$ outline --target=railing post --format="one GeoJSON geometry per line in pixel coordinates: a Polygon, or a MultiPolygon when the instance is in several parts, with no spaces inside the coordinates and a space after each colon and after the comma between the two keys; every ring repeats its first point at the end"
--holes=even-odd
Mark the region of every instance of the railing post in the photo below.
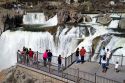
{"type": "Polygon", "coordinates": [[[123,64],[123,55],[122,53],[121,64],[121,68],[123,64]]]}
{"type": "Polygon", "coordinates": [[[38,50],[37,52],[37,63],[38,61],[38,50]]]}
{"type": "Polygon", "coordinates": [[[50,63],[49,66],[49,73],[51,73],[50,70],[50,63]]]}
{"type": "Polygon", "coordinates": [[[96,72],[95,75],[95,83],[96,83],[96,77],[97,79],[96,74],[96,72]]]}
{"type": "Polygon", "coordinates": [[[76,83],[79,83],[80,79],[79,78],[79,68],[76,70],[78,70],[77,74],[78,72],[77,77],[76,83]]]}
{"type": "Polygon", "coordinates": [[[18,57],[19,59],[18,51],[17,53],[17,64],[18,62],[18,57]]]}
{"type": "Polygon", "coordinates": [[[36,56],[37,54],[37,69],[38,67],[38,63],[39,65],[38,58],[38,50],[36,56]]]}
{"type": "Polygon", "coordinates": [[[73,52],[71,55],[71,65],[73,61],[72,60],[73,52]]]}
{"type": "Polygon", "coordinates": [[[65,57],[65,69],[67,66],[67,57],[65,57]]]}

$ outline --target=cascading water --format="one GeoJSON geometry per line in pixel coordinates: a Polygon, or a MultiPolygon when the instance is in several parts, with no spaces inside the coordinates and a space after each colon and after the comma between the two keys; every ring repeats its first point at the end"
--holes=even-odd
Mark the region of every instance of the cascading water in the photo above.
{"type": "MultiPolygon", "coordinates": [[[[38,51],[43,53],[46,49],[50,49],[52,52],[54,56],[58,56],[60,54],[64,57],[71,54],[77,46],[78,44],[78,40],[75,39],[77,38],[79,33],[78,32],[78,28],[74,27],[70,28],[67,27],[63,29],[57,29],[62,31],[56,31],[61,33],[56,33],[56,34],[58,38],[58,45],[55,45],[54,39],[53,35],[52,35],[48,32],[33,32],[21,31],[17,31],[13,32],[9,31],[9,30],[5,32],[1,35],[0,44],[0,48],[3,48],[0,51],[0,57],[1,55],[0,64],[0,69],[2,69],[11,66],[9,65],[14,65],[16,62],[16,56],[17,50],[21,49],[22,51],[23,46],[30,48],[32,48],[33,51],[38,51]]],[[[42,59],[42,56],[41,57],[42,59]]]]}
{"type": "Polygon", "coordinates": [[[23,16],[23,24],[32,24],[30,25],[35,24],[44,24],[46,20],[45,21],[45,17],[44,13],[27,13],[27,14],[23,16]]]}
{"type": "MultiPolygon", "coordinates": [[[[15,64],[16,62],[16,53],[18,49],[22,49],[23,46],[30,48],[34,51],[44,52],[46,49],[50,49],[53,53],[54,56],[58,56],[60,54],[64,57],[70,55],[77,47],[81,48],[83,45],[87,51],[88,52],[89,52],[92,45],[92,41],[97,37],[110,33],[112,33],[112,31],[105,29],[108,28],[110,26],[116,27],[118,26],[114,26],[115,24],[119,22],[115,20],[111,22],[109,26],[105,26],[101,25],[97,23],[96,22],[96,18],[94,18],[95,15],[94,15],[90,17],[93,17],[93,21],[88,23],[91,27],[89,27],[89,29],[84,27],[84,26],[71,27],[65,26],[67,27],[61,27],[59,26],[56,32],[55,36],[54,36],[48,32],[34,32],[20,31],[10,32],[12,31],[7,31],[2,34],[0,40],[0,48],[2,48],[0,51],[0,70],[8,67],[15,64]],[[83,41],[79,44],[78,45],[79,38],[80,40],[82,39],[83,41]],[[86,38],[86,33],[88,33],[89,31],[89,36],[88,34],[86,38]],[[91,30],[91,28],[92,27],[95,29],[91,30]],[[89,30],[86,30],[87,29],[89,30]]],[[[110,48],[113,49],[121,45],[124,47],[125,47],[124,44],[124,38],[118,38],[113,37],[110,42],[111,43],[107,44],[106,48],[110,48]],[[114,47],[110,46],[115,43],[112,42],[116,41],[117,39],[117,44],[116,42],[114,47]],[[118,41],[119,39],[119,43],[118,41]]],[[[119,53],[119,50],[121,51],[122,50],[122,53],[124,53],[124,48],[123,48],[116,51],[115,54],[119,53]]],[[[28,20],[32,18],[27,18],[28,22],[24,22],[26,23],[24,24],[32,23],[33,21],[31,22],[28,20]]],[[[34,22],[35,24],[39,24],[39,22],[34,22]]],[[[97,45],[96,47],[97,47],[101,47],[97,45]]],[[[87,23],[83,24],[83,25],[87,24],[87,23]]],[[[35,18],[34,14],[33,17],[35,18]]],[[[26,21],[26,19],[24,20],[26,21]]],[[[54,20],[53,22],[55,22],[54,20]]],[[[100,48],[96,48],[98,49],[100,48]]],[[[37,16],[36,17],[37,19],[37,16]]],[[[48,23],[49,25],[49,22],[48,23]]]]}

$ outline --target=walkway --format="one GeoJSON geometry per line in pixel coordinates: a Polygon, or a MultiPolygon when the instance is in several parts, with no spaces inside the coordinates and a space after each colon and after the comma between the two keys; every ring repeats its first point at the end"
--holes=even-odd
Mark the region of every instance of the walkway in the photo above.
{"type": "Polygon", "coordinates": [[[123,80],[125,80],[125,66],[121,67],[120,66],[121,71],[117,73],[116,73],[114,69],[114,65],[110,64],[109,67],[109,68],[106,73],[102,73],[102,69],[100,65],[96,62],[86,62],[82,64],[80,63],[75,63],[71,66],[68,68],[73,68],[78,69],[79,67],[79,71],[83,71],[87,73],[90,73],[94,75],[96,72],[96,75],[110,79],[115,80],[119,82],[123,83],[123,80]]]}

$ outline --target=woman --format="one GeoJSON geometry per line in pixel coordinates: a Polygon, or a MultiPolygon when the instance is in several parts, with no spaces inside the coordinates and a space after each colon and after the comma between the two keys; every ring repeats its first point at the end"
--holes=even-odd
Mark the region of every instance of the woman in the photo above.
{"type": "Polygon", "coordinates": [[[76,53],[76,63],[78,63],[79,59],[79,48],[77,48],[76,53]]]}
{"type": "Polygon", "coordinates": [[[44,66],[46,66],[46,61],[48,57],[48,50],[46,50],[43,54],[44,66]]]}

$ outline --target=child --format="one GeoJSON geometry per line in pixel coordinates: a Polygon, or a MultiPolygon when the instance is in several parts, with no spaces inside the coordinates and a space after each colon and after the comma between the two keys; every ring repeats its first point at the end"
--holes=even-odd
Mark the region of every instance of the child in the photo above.
{"type": "Polygon", "coordinates": [[[118,60],[115,65],[115,71],[118,72],[120,71],[118,69],[119,65],[118,60]]]}
{"type": "Polygon", "coordinates": [[[37,56],[38,55],[34,54],[34,64],[37,64],[37,56]]]}

